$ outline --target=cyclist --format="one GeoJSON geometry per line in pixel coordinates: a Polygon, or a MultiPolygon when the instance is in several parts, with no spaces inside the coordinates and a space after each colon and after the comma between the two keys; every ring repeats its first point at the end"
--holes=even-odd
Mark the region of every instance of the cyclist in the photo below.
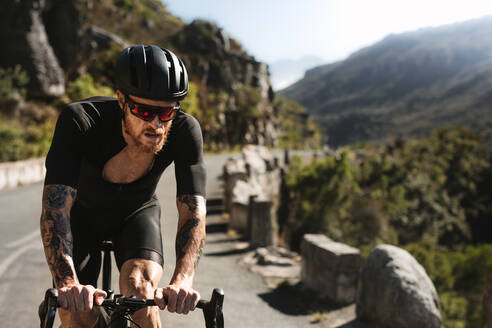
{"type": "MultiPolygon", "coordinates": [[[[62,327],[91,327],[98,321],[94,303],[100,305],[106,292],[95,288],[101,264],[100,244],[104,240],[111,240],[114,246],[115,258],[120,271],[120,293],[141,298],[154,298],[160,308],[164,310],[166,298],[168,311],[185,314],[194,309],[200,296],[192,287],[195,271],[205,243],[205,170],[203,162],[201,129],[195,118],[180,111],[179,102],[188,93],[188,75],[182,60],[169,50],[154,46],[135,45],[126,49],[119,56],[116,67],[117,98],[95,97],[69,104],[61,113],[57,122],[53,139],[46,161],[46,173],[40,222],[42,239],[47,260],[54,282],[59,294],[60,312],[62,327]],[[173,276],[167,286],[158,287],[164,263],[160,225],[160,207],[155,192],[161,174],[174,161],[177,190],[178,227],[176,237],[176,264],[173,276]]],[[[137,312],[132,318],[142,327],[161,327],[157,308],[151,307],[137,312]]]]}

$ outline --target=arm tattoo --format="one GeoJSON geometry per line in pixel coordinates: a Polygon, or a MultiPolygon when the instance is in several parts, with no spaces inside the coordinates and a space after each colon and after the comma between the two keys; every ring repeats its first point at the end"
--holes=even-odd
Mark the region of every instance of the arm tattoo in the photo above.
{"type": "Polygon", "coordinates": [[[205,243],[205,239],[202,239],[200,242],[199,250],[198,248],[195,255],[194,264],[194,265],[195,271],[197,267],[201,256],[202,256],[203,252],[204,245],[205,243]]]}
{"type": "Polygon", "coordinates": [[[72,201],[75,199],[76,194],[76,190],[70,187],[63,185],[48,185],[44,188],[46,188],[44,197],[43,201],[43,205],[49,208],[57,209],[61,209],[65,208],[68,197],[71,197],[72,201]]]}
{"type": "Polygon", "coordinates": [[[176,255],[177,261],[182,260],[182,265],[187,268],[186,271],[196,269],[200,258],[203,253],[203,249],[205,244],[205,217],[206,215],[205,200],[202,196],[192,195],[178,195],[177,202],[181,224],[176,235],[176,255]]]}
{"type": "Polygon", "coordinates": [[[196,218],[192,218],[185,222],[185,223],[178,232],[177,236],[176,237],[176,244],[175,242],[177,260],[181,259],[184,257],[185,253],[184,249],[188,243],[191,238],[191,230],[199,225],[200,221],[200,220],[196,218]]]}
{"type": "Polygon", "coordinates": [[[178,199],[180,202],[186,204],[189,210],[189,211],[194,212],[198,209],[198,199],[196,196],[192,195],[180,195],[178,199]]]}
{"type": "Polygon", "coordinates": [[[71,280],[75,279],[75,274],[72,259],[73,252],[72,237],[70,226],[70,210],[76,195],[76,190],[70,187],[62,185],[46,185],[43,197],[43,210],[40,222],[41,231],[41,235],[47,261],[54,278],[56,286],[57,285],[67,280],[71,280]]]}

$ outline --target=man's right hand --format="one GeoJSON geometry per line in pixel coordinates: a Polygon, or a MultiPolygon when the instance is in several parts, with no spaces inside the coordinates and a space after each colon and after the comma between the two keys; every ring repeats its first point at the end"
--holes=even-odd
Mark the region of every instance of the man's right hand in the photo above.
{"type": "Polygon", "coordinates": [[[74,284],[74,285],[57,288],[58,290],[58,302],[61,308],[67,309],[71,312],[83,312],[92,311],[94,304],[94,300],[96,305],[101,305],[103,301],[107,296],[106,292],[102,290],[94,288],[93,286],[89,285],[74,284]]]}

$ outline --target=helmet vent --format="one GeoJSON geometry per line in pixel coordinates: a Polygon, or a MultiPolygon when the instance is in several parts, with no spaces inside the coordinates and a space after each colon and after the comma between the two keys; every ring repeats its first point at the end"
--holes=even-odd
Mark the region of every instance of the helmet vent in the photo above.
{"type": "Polygon", "coordinates": [[[170,88],[172,91],[173,92],[175,92],[177,88],[176,85],[177,80],[176,82],[175,74],[172,73],[175,72],[176,68],[174,65],[174,62],[172,56],[169,52],[166,52],[166,58],[170,66],[171,67],[168,67],[169,72],[169,76],[170,88]]]}
{"type": "Polygon", "coordinates": [[[183,89],[185,85],[185,73],[186,67],[185,69],[184,65],[182,61],[179,62],[180,66],[180,80],[179,87],[180,85],[182,90],[183,89]]]}

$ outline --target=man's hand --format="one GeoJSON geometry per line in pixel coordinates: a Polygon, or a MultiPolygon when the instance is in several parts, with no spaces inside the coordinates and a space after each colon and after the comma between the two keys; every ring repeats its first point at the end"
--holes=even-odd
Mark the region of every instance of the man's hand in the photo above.
{"type": "Polygon", "coordinates": [[[157,288],[155,291],[154,300],[161,310],[166,309],[166,300],[167,302],[167,308],[169,312],[175,312],[179,314],[188,314],[189,312],[194,310],[200,298],[200,294],[191,287],[186,287],[174,285],[169,285],[163,288],[157,288]]]}
{"type": "Polygon", "coordinates": [[[90,285],[75,284],[70,286],[58,288],[58,301],[61,307],[70,311],[71,312],[87,312],[92,310],[94,305],[94,300],[97,305],[101,305],[103,301],[107,295],[105,291],[97,289],[90,285]]]}

